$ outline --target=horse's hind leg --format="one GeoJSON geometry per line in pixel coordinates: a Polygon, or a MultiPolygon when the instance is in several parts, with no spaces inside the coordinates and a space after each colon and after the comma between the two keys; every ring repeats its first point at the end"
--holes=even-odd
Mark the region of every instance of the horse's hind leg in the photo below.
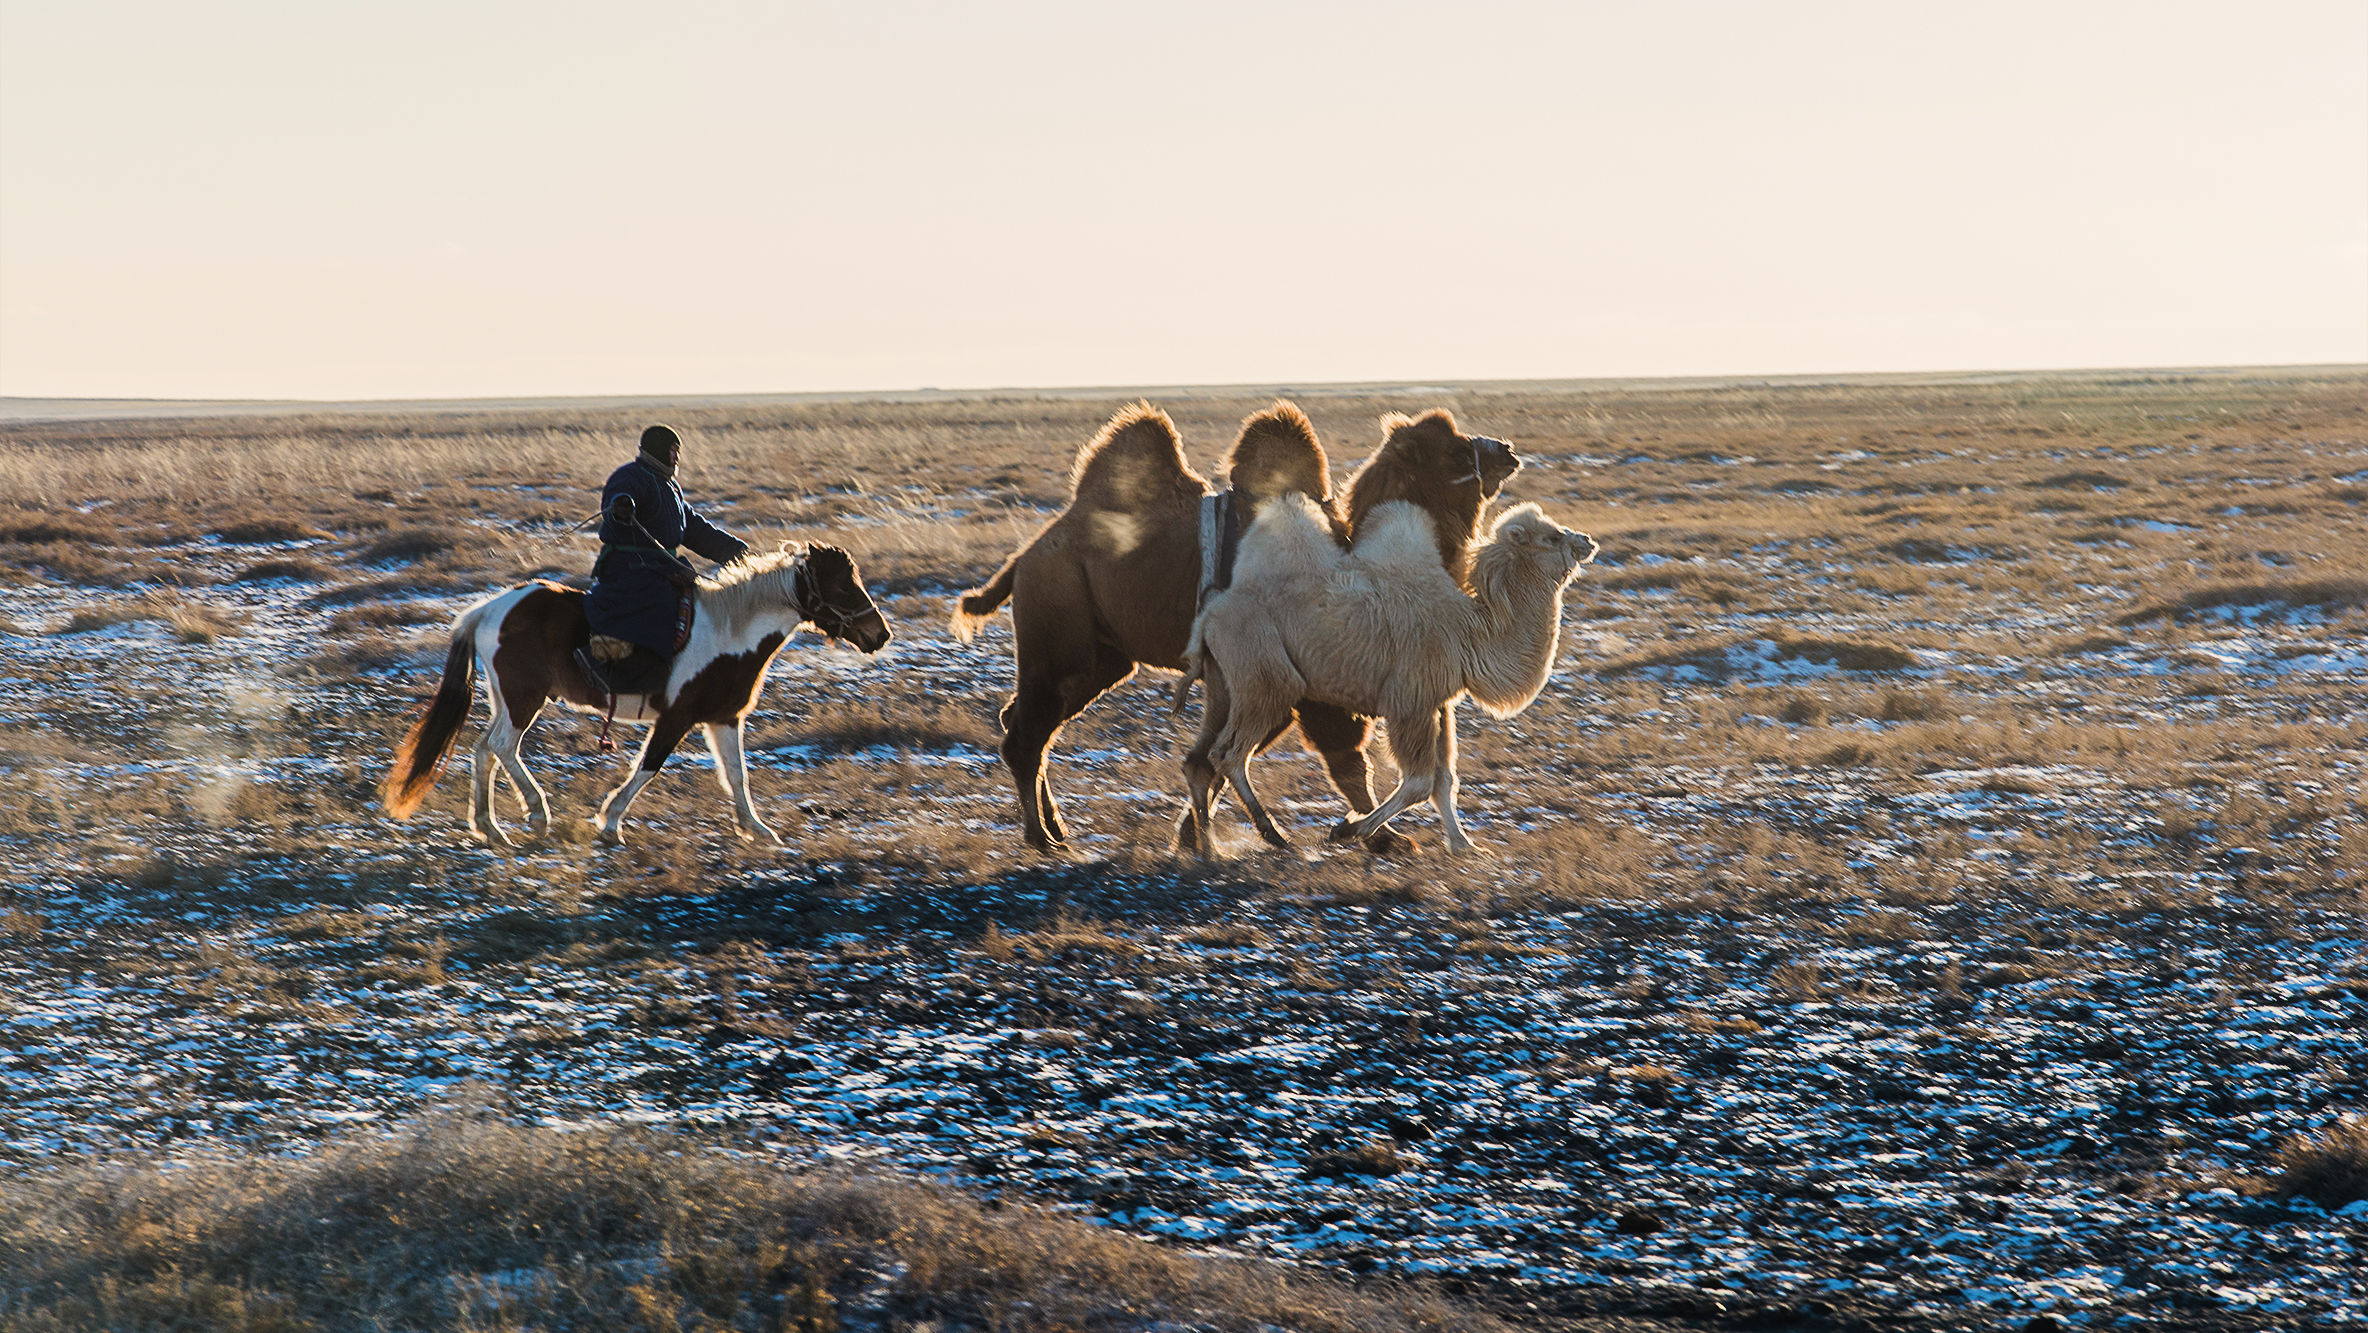
{"type": "MultiPolygon", "coordinates": [[[[520,752],[523,736],[535,719],[535,711],[522,711],[522,720],[513,721],[506,708],[503,715],[487,730],[486,742],[511,780],[527,813],[530,833],[539,837],[547,832],[550,824],[550,809],[545,793],[523,764],[520,752]]],[[[489,783],[488,802],[491,797],[489,783]]]]}
{"type": "Polygon", "coordinates": [[[492,673],[485,676],[493,716],[471,752],[471,793],[469,823],[471,832],[485,839],[489,845],[506,848],[513,845],[502,829],[495,813],[493,800],[497,765],[505,762],[500,758],[502,746],[515,747],[516,731],[510,724],[507,704],[492,673]]]}
{"type": "Polygon", "coordinates": [[[782,839],[759,818],[749,795],[741,728],[737,722],[704,725],[703,730],[717,769],[718,780],[734,803],[736,823],[741,836],[779,846],[783,845],[782,839]]]}

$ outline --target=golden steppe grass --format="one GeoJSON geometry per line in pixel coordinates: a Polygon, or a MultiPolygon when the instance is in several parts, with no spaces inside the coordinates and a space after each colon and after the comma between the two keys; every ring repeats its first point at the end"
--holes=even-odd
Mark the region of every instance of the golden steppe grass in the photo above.
{"type": "MultiPolygon", "coordinates": [[[[1558,683],[1522,718],[1464,727],[1465,802],[1525,873],[1411,861],[1247,859],[1214,871],[1170,861],[1158,808],[1073,800],[1071,822],[1118,837],[1102,864],[1315,904],[1420,904],[1485,954],[1505,916],[1624,901],[1775,918],[1837,944],[1899,935],[1945,904],[2073,895],[2106,915],[2221,910],[2181,877],[2215,845],[2271,848],[2274,865],[2245,884],[2267,932],[2290,906],[2368,905],[2368,830],[2353,782],[2368,735],[2361,680],[2221,669],[2229,605],[2284,605],[2280,652],[2359,649],[2368,618],[2368,374],[2350,370],[1675,386],[1464,386],[1418,393],[1301,393],[1342,475],[1373,446],[1378,413],[1450,405],[1467,428],[1509,438],[1531,464],[1507,490],[1596,535],[1606,558],[1573,592],[1558,683]],[[2144,830],[2133,839],[2041,813],[1981,843],[1894,800],[1940,782],[2040,805],[2073,783],[2144,830]],[[1866,674],[1798,683],[1671,682],[1659,669],[1758,640],[1868,665],[1866,674]],[[1847,812],[1761,808],[1754,793],[1808,786],[1870,797],[1847,812]],[[2077,666],[2133,651],[2177,669],[2034,680],[2031,665],[2077,666]],[[1842,848],[1853,838],[1909,838],[1906,857],[1854,870],[1842,848]],[[1892,669],[1908,658],[1994,667],[1927,680],[1892,669]]],[[[464,785],[449,774],[422,824],[396,829],[376,816],[369,781],[418,698],[387,686],[386,667],[432,671],[443,628],[402,594],[469,595],[531,573],[580,573],[590,547],[571,531],[646,420],[669,419],[689,438],[688,490],[713,518],[755,540],[827,539],[850,548],[908,640],[940,640],[946,596],[983,578],[1061,502],[1071,454],[1118,405],[1115,397],[1025,394],[962,401],[443,409],[13,425],[0,428],[0,591],[72,593],[76,609],[45,618],[11,603],[0,636],[67,635],[148,618],[191,644],[235,652],[246,625],[209,590],[277,585],[326,613],[318,649],[258,665],[227,716],[195,716],[167,663],[102,705],[44,667],[16,672],[41,704],[0,719],[0,843],[13,863],[197,889],[242,883],[253,864],[324,863],[453,831],[464,785]],[[192,779],[138,760],[222,753],[315,756],[342,775],[309,785],[192,779]],[[190,554],[264,542],[216,573],[190,554]]],[[[448,1120],[392,1147],[348,1146],[310,1163],[224,1162],[190,1173],[69,1174],[12,1194],[8,1246],[40,1265],[52,1325],[239,1318],[258,1330],[340,1318],[285,1292],[216,1217],[287,1218],[399,1170],[431,1223],[466,1201],[453,1182],[491,1175],[524,1191],[512,1206],[610,1239],[514,1254],[536,1304],[493,1293],[471,1318],[491,1329],[573,1312],[680,1328],[780,1311],[888,1260],[1060,1309],[1055,1269],[981,1249],[1048,1247],[941,1196],[762,1180],[734,1160],[615,1139],[620,1173],[587,1172],[569,1144],[448,1120]],[[921,1247],[846,1249],[852,1216],[921,1247]],[[55,1221],[76,1208],[112,1220],[68,1246],[55,1221]],[[623,1190],[645,1225],[628,1237],[600,1230],[623,1190]]],[[[325,977],[172,941],[133,941],[78,965],[158,979],[257,1020],[303,1016],[338,972],[430,986],[453,956],[632,972],[652,1024],[681,1022],[700,998],[680,971],[569,927],[586,902],[730,883],[779,860],[733,841],[711,785],[676,775],[644,794],[623,859],[529,881],[495,865],[466,872],[506,924],[454,939],[436,920],[353,913],[323,886],[273,881],[305,905],[304,936],[346,951],[325,977]]],[[[924,692],[883,671],[826,709],[778,681],[758,722],[770,742],[810,746],[812,765],[752,778],[801,858],[895,908],[892,887],[1022,872],[1001,771],[916,764],[921,751],[990,751],[1004,678],[924,692]]],[[[1178,968],[1160,921],[1047,911],[977,923],[965,946],[998,965],[1178,968]]],[[[1135,690],[1080,718],[1063,745],[1108,757],[1056,771],[1064,791],[1175,791],[1177,736],[1159,701],[1135,690]]],[[[1195,1295],[1216,1278],[1141,1246],[1108,1251],[1142,1306],[1311,1327],[1432,1327],[1415,1313],[1195,1295]]],[[[356,1266],[379,1247],[425,1274],[479,1271],[479,1254],[443,1264],[450,1227],[393,1235],[383,1217],[293,1253],[356,1266]]],[[[1163,398],[1204,470],[1268,396],[1201,391],[1163,398]]],[[[588,810],[612,779],[605,765],[537,766],[562,812],[588,810]]],[[[1330,807],[1311,766],[1281,755],[1259,769],[1271,799],[1330,807]]],[[[2081,941],[2036,924],[2032,968],[2081,969],[2081,941]]],[[[1808,961],[1785,980],[1805,996],[1846,993],[1864,980],[1808,961]]],[[[0,903],[0,938],[38,940],[43,920],[31,900],[0,903]]],[[[451,867],[422,846],[405,873],[436,883],[451,867]]],[[[553,727],[528,746],[583,749],[582,732],[553,727]]],[[[1325,985],[1319,939],[1300,982],[1325,985]]]]}

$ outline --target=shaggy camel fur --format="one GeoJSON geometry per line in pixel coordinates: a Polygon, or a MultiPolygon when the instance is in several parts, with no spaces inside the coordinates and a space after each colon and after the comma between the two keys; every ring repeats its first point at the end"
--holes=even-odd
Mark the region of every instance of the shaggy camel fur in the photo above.
{"type": "Polygon", "coordinates": [[[1521,505],[1502,517],[1472,563],[1470,595],[1441,567],[1429,516],[1408,503],[1376,506],[1348,552],[1338,549],[1320,512],[1289,497],[1268,504],[1245,537],[1233,588],[1212,596],[1196,624],[1190,651],[1205,674],[1208,697],[1201,734],[1185,764],[1199,833],[1197,851],[1209,856],[1211,803],[1230,780],[1267,841],[1284,844],[1248,787],[1246,770],[1259,739],[1301,699],[1315,699],[1384,719],[1400,785],[1375,811],[1332,830],[1334,842],[1362,838],[1426,795],[1436,803],[1450,851],[1470,850],[1457,817],[1453,705],[1467,693],[1493,716],[1510,716],[1528,705],[1543,688],[1556,654],[1563,591],[1598,548],[1589,536],[1551,523],[1534,505],[1521,505]]]}
{"type": "MultiPolygon", "coordinates": [[[[965,642],[1008,599],[1013,605],[1017,689],[1002,711],[1003,753],[1016,787],[1024,837],[1034,848],[1062,848],[1069,838],[1048,778],[1049,751],[1065,723],[1142,664],[1180,670],[1197,606],[1200,560],[1199,506],[1206,482],[1188,465],[1172,420],[1145,402],[1125,407],[1079,453],[1072,472],[1072,501],[980,587],[958,598],[951,628],[965,642]]],[[[1463,435],[1446,412],[1383,418],[1384,441],[1352,481],[1346,516],[1339,513],[1329,485],[1328,461],[1311,425],[1295,405],[1280,401],[1248,419],[1227,461],[1234,487],[1253,506],[1287,492],[1308,495],[1337,539],[1381,499],[1416,499],[1434,514],[1442,557],[1461,554],[1485,504],[1521,464],[1501,441],[1463,435]]],[[[1316,702],[1295,712],[1301,732],[1323,758],[1332,782],[1357,814],[1374,808],[1364,749],[1371,721],[1316,702]]],[[[1177,837],[1196,839],[1189,808],[1177,837]]],[[[1263,743],[1270,745],[1293,720],[1287,714],[1263,743]]],[[[1403,842],[1382,829],[1376,847],[1403,842]]]]}

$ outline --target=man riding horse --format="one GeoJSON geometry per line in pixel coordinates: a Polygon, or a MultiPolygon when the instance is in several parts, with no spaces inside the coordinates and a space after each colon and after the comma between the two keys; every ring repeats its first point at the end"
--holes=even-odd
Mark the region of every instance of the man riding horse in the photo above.
{"type": "Polygon", "coordinates": [[[596,687],[612,695],[649,693],[663,686],[672,661],[688,636],[694,569],[674,551],[678,545],[721,565],[745,555],[748,545],[713,525],[689,506],[675,478],[682,451],[682,439],[672,427],[650,425],[642,434],[638,456],[612,473],[603,489],[599,552],[585,606],[592,637],[575,659],[596,687]]]}

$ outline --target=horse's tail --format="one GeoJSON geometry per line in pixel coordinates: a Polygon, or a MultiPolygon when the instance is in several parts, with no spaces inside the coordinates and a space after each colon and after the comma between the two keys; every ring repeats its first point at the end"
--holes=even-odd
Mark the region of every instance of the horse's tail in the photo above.
{"type": "Polygon", "coordinates": [[[390,768],[380,785],[381,798],[390,815],[399,820],[407,818],[417,810],[453,747],[460,725],[466,720],[471,704],[471,687],[475,673],[475,613],[457,621],[439,690],[396,747],[390,768]]]}
{"type": "Polygon", "coordinates": [[[1014,586],[1017,564],[1033,543],[1014,552],[987,584],[958,596],[950,620],[951,630],[959,641],[967,643],[973,639],[981,626],[1010,598],[1014,586]]]}

